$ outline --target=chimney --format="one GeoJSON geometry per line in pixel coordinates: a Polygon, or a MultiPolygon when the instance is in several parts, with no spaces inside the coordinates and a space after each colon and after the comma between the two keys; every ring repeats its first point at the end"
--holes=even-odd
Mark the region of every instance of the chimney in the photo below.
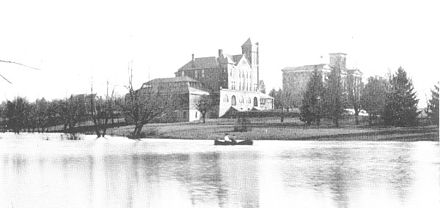
{"type": "Polygon", "coordinates": [[[194,56],[194,52],[192,55],[192,61],[194,62],[195,57],[194,56]]]}
{"type": "Polygon", "coordinates": [[[222,49],[218,49],[218,57],[223,57],[223,50],[222,49]]]}
{"type": "Polygon", "coordinates": [[[192,55],[192,61],[191,61],[193,69],[195,66],[195,61],[194,52],[192,55]]]}

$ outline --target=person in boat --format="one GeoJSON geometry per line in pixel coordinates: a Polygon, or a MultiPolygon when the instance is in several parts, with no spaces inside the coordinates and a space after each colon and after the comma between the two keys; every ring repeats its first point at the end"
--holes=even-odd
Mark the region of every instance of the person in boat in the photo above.
{"type": "Polygon", "coordinates": [[[224,140],[224,141],[229,142],[231,142],[231,140],[228,133],[225,133],[224,140]]]}

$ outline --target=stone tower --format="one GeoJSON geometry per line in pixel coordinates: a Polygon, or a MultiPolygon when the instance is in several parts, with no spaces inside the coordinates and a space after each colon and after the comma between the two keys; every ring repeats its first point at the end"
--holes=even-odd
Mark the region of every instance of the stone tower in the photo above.
{"type": "MultiPolygon", "coordinates": [[[[259,75],[259,44],[257,43],[253,44],[250,39],[249,37],[246,42],[241,46],[242,48],[242,53],[250,63],[250,65],[253,71],[255,72],[256,76],[256,81],[253,83],[259,83],[260,78],[259,75]]],[[[259,86],[256,87],[259,88],[259,86]]]]}

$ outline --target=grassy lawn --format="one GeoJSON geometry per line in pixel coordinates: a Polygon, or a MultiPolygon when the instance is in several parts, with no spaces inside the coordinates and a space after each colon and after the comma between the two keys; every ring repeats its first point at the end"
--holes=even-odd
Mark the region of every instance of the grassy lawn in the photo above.
{"type": "MultiPolygon", "coordinates": [[[[331,123],[323,120],[323,123],[319,128],[315,126],[309,127],[305,127],[302,122],[295,118],[286,118],[282,124],[278,118],[253,118],[250,125],[251,129],[246,132],[234,132],[235,119],[215,119],[209,120],[205,123],[194,123],[190,122],[180,123],[152,124],[145,125],[143,131],[152,138],[198,139],[206,139],[210,140],[222,138],[226,132],[227,133],[234,135],[240,140],[244,139],[263,140],[354,140],[377,141],[419,141],[423,140],[432,141],[438,141],[439,135],[439,131],[437,126],[412,127],[390,127],[386,128],[370,127],[366,126],[366,121],[361,119],[361,124],[356,126],[351,118],[347,118],[341,121],[341,128],[334,128],[331,123]]],[[[134,126],[125,126],[107,130],[109,134],[124,136],[129,135],[134,126]]]]}

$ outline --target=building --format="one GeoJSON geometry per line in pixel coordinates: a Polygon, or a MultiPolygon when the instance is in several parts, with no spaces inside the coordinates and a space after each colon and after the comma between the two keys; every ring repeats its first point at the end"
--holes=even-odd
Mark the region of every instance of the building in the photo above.
{"type": "Polygon", "coordinates": [[[329,53],[329,63],[327,64],[306,65],[297,67],[286,67],[282,69],[283,85],[283,90],[291,93],[292,98],[294,107],[298,107],[301,106],[302,98],[307,86],[307,84],[312,74],[315,69],[322,73],[323,81],[325,81],[333,68],[340,68],[341,70],[342,85],[346,93],[348,79],[354,79],[354,84],[360,84],[362,79],[362,72],[358,69],[350,69],[346,67],[346,53],[329,53]]]}
{"type": "Polygon", "coordinates": [[[142,95],[147,96],[147,94],[153,92],[155,96],[161,96],[173,99],[173,109],[170,109],[164,116],[160,118],[160,121],[165,122],[171,122],[192,121],[199,120],[201,116],[200,112],[196,108],[196,104],[202,95],[209,95],[209,92],[204,90],[200,81],[193,79],[189,77],[183,76],[184,77],[164,78],[159,78],[151,80],[143,84],[141,88],[137,91],[142,95]]]}
{"type": "Polygon", "coordinates": [[[260,92],[259,43],[254,43],[249,39],[241,46],[242,50],[242,54],[232,55],[226,54],[219,48],[217,56],[203,57],[197,57],[193,54],[190,60],[175,72],[175,77],[189,77],[200,82],[205,90],[209,92],[214,97],[217,104],[217,112],[213,116],[217,116],[221,117],[227,111],[231,108],[241,111],[252,110],[262,110],[273,109],[273,98],[260,92]]]}

